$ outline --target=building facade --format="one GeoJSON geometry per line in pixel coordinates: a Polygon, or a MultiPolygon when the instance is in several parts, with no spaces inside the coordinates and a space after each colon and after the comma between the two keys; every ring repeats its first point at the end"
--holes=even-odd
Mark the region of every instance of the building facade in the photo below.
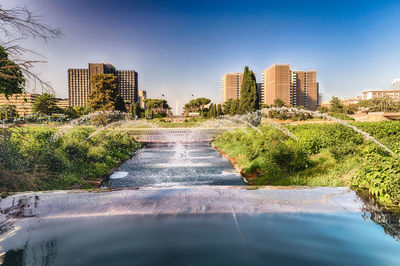
{"type": "Polygon", "coordinates": [[[38,96],[41,96],[38,94],[28,93],[26,94],[14,94],[8,97],[8,99],[2,94],[0,94],[0,105],[10,105],[14,106],[19,116],[23,116],[32,114],[32,108],[33,104],[38,96]]]}
{"type": "Polygon", "coordinates": [[[133,103],[139,100],[138,97],[138,79],[137,72],[136,72],[132,70],[117,70],[116,73],[117,78],[119,86],[118,89],[120,96],[126,101],[133,103]]]}
{"type": "Polygon", "coordinates": [[[368,91],[364,91],[362,94],[362,98],[363,100],[367,100],[377,98],[385,98],[385,97],[393,99],[395,101],[400,101],[400,90],[370,90],[368,91]]]}
{"type": "Polygon", "coordinates": [[[299,71],[290,69],[290,64],[275,64],[264,70],[263,77],[264,90],[263,93],[263,99],[262,103],[272,105],[277,98],[283,100],[286,104],[294,107],[299,106],[303,106],[310,110],[316,110],[319,103],[319,85],[317,81],[317,71],[299,71]]]}
{"type": "Polygon", "coordinates": [[[145,108],[145,105],[144,100],[147,99],[147,92],[143,90],[138,90],[138,99],[139,105],[141,108],[145,108]]]}
{"type": "Polygon", "coordinates": [[[116,76],[118,81],[118,91],[120,95],[125,101],[132,102],[136,102],[138,99],[138,77],[137,72],[130,70],[116,70],[114,66],[110,64],[98,63],[89,63],[88,69],[68,69],[68,81],[69,103],[70,106],[86,106],[91,90],[91,80],[94,75],[101,74],[112,74],[116,76]]]}
{"type": "Polygon", "coordinates": [[[240,97],[240,90],[242,82],[243,77],[243,73],[228,73],[223,75],[222,80],[222,98],[223,102],[224,102],[230,99],[239,99],[240,97]]]}

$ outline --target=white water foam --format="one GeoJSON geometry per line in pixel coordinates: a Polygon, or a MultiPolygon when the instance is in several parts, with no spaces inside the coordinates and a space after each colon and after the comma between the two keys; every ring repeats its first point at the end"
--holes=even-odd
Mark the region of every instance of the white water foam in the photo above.
{"type": "Polygon", "coordinates": [[[108,178],[113,179],[118,179],[123,178],[127,176],[128,176],[128,172],[122,171],[116,171],[108,178]]]}

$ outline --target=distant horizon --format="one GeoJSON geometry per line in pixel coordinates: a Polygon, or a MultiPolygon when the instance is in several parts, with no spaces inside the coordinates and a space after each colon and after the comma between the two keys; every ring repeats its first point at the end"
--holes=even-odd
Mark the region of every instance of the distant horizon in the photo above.
{"type": "Polygon", "coordinates": [[[67,1],[59,0],[15,0],[2,4],[6,7],[26,6],[54,26],[61,28],[64,34],[63,38],[45,43],[39,40],[29,40],[25,46],[45,56],[48,63],[38,65],[35,69],[44,80],[51,82],[58,97],[64,98],[68,97],[67,68],[85,68],[89,62],[109,62],[119,69],[138,71],[139,89],[147,91],[149,98],[161,98],[162,93],[173,106],[178,100],[180,107],[194,97],[208,97],[214,102],[221,102],[221,78],[226,73],[242,72],[246,64],[257,74],[257,82],[261,82],[261,72],[272,64],[289,63],[295,70],[317,70],[323,102],[335,95],[341,98],[358,96],[366,89],[388,89],[391,81],[400,77],[400,28],[395,26],[400,24],[400,2],[392,0],[383,2],[369,1],[310,1],[303,3],[292,1],[281,3],[273,1],[204,1],[200,2],[184,1],[133,1],[121,0],[111,3],[104,0],[67,1]]]}

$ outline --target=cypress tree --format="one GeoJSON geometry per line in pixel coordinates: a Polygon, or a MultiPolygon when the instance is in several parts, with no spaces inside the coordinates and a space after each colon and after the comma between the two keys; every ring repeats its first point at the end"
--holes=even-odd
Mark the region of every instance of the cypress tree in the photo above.
{"type": "Polygon", "coordinates": [[[217,117],[219,117],[223,115],[221,104],[218,104],[217,109],[217,117]]]}
{"type": "Polygon", "coordinates": [[[136,102],[133,107],[133,111],[132,115],[133,115],[135,119],[139,119],[140,117],[140,108],[138,102],[136,102]]]}
{"type": "Polygon", "coordinates": [[[216,118],[217,116],[217,107],[215,103],[213,106],[213,118],[216,118]]]}
{"type": "Polygon", "coordinates": [[[256,77],[253,71],[250,71],[248,66],[245,66],[243,76],[240,94],[239,114],[244,114],[248,112],[254,112],[254,111],[259,109],[259,101],[257,93],[256,77]]]}
{"type": "Polygon", "coordinates": [[[238,114],[239,108],[239,99],[233,99],[231,104],[230,113],[231,116],[238,114]]]}

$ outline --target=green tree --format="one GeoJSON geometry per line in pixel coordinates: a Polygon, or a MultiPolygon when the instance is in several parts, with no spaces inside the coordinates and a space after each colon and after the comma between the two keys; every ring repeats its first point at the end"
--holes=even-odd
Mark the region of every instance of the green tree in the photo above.
{"type": "Polygon", "coordinates": [[[166,100],[160,99],[144,99],[145,107],[145,116],[148,118],[161,117],[165,117],[167,116],[170,109],[171,109],[168,104],[166,100]]]}
{"type": "Polygon", "coordinates": [[[233,99],[231,99],[233,98],[229,99],[223,103],[223,110],[225,114],[230,114],[230,113],[232,102],[233,99]]]}
{"type": "Polygon", "coordinates": [[[341,101],[338,97],[333,96],[331,100],[330,101],[330,107],[329,111],[335,113],[344,113],[344,107],[341,101]]]}
{"type": "Polygon", "coordinates": [[[92,90],[89,96],[88,106],[94,111],[114,111],[112,110],[126,111],[125,103],[121,97],[118,93],[117,84],[117,77],[112,74],[98,74],[93,76],[91,80],[92,90]]]}
{"type": "Polygon", "coordinates": [[[0,108],[0,119],[7,119],[14,118],[18,117],[18,112],[17,114],[16,106],[15,105],[11,105],[5,104],[7,105],[1,105],[0,108]]]}
{"type": "Polygon", "coordinates": [[[52,94],[46,93],[41,94],[43,95],[38,96],[33,104],[32,109],[33,113],[43,114],[46,115],[50,115],[56,112],[61,112],[60,108],[56,105],[56,100],[52,94]]]}
{"type": "Polygon", "coordinates": [[[241,114],[243,114],[249,112],[254,112],[254,111],[259,109],[259,100],[258,96],[257,91],[256,77],[253,71],[250,71],[248,66],[245,66],[243,76],[241,88],[240,93],[240,105],[239,109],[241,114]]]}
{"type": "Polygon", "coordinates": [[[219,117],[223,115],[222,107],[221,104],[218,104],[217,109],[217,117],[219,117]]]}
{"type": "Polygon", "coordinates": [[[285,102],[281,99],[280,98],[276,98],[275,97],[274,102],[272,106],[275,107],[282,107],[286,106],[285,102]]]}
{"type": "Polygon", "coordinates": [[[8,58],[8,53],[4,48],[0,46],[0,94],[4,94],[7,97],[13,94],[19,93],[23,92],[25,84],[25,80],[23,76],[22,72],[19,66],[8,58]]]}
{"type": "Polygon", "coordinates": [[[239,110],[240,112],[239,107],[240,109],[239,103],[239,99],[233,99],[231,104],[230,113],[231,116],[238,114],[239,114],[239,110]]]}
{"type": "Polygon", "coordinates": [[[325,106],[319,106],[317,109],[318,112],[323,113],[327,113],[329,110],[329,108],[325,106]]]}
{"type": "Polygon", "coordinates": [[[139,119],[141,116],[141,112],[140,107],[138,102],[136,102],[133,106],[132,115],[134,118],[139,119]]]}

